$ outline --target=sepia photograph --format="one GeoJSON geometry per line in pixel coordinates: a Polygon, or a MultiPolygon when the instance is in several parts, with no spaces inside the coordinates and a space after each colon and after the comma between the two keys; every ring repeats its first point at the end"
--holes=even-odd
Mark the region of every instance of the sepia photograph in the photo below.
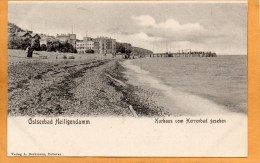
{"type": "Polygon", "coordinates": [[[239,3],[129,3],[102,3],[98,2],[82,3],[49,3],[43,2],[31,3],[9,3],[8,30],[8,116],[15,116],[142,116],[170,116],[242,113],[247,115],[247,5],[239,3]]]}
{"type": "Polygon", "coordinates": [[[247,50],[247,1],[233,2],[229,1],[217,2],[213,1],[205,2],[198,1],[186,2],[151,1],[141,2],[108,1],[102,2],[91,1],[87,2],[8,2],[8,156],[149,156],[231,157],[247,157],[247,151],[247,50]]]}

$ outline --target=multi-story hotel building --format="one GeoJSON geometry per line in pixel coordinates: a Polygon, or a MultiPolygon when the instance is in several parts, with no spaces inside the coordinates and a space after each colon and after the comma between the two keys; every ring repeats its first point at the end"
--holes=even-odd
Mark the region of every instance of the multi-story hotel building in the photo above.
{"type": "Polygon", "coordinates": [[[89,49],[93,50],[94,46],[94,40],[93,42],[94,39],[90,37],[84,37],[83,40],[85,43],[86,49],[88,50],[89,49]]]}
{"type": "Polygon", "coordinates": [[[78,40],[76,43],[76,48],[78,53],[83,54],[87,52],[85,51],[90,49],[95,51],[93,52],[100,54],[111,53],[111,54],[116,52],[116,40],[111,38],[105,37],[98,37],[94,39],[90,37],[84,37],[83,40],[78,40]]]}
{"type": "Polygon", "coordinates": [[[116,39],[114,39],[107,37],[96,37],[98,38],[94,39],[94,48],[93,50],[97,53],[102,54],[111,53],[111,54],[116,52],[116,39]]]}
{"type": "Polygon", "coordinates": [[[78,40],[76,43],[76,48],[78,53],[82,54],[86,53],[87,50],[93,50],[94,46],[94,43],[93,38],[89,37],[84,37],[83,40],[78,40]]]}

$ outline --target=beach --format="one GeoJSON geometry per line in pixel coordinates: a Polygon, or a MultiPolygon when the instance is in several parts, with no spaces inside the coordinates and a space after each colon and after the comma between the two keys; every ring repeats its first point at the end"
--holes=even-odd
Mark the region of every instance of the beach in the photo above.
{"type": "Polygon", "coordinates": [[[55,53],[35,51],[32,58],[26,58],[26,52],[22,50],[8,50],[8,112],[9,116],[134,116],[133,111],[139,116],[151,116],[166,115],[162,108],[156,105],[154,101],[150,98],[153,92],[128,84],[123,72],[125,68],[121,66],[122,56],[113,57],[109,55],[105,56],[101,55],[86,55],[63,53],[55,53]],[[74,59],[64,59],[64,56],[74,56],[74,59]],[[130,109],[130,104],[134,110],[130,109]]]}
{"type": "MultiPolygon", "coordinates": [[[[35,52],[32,59],[27,58],[24,50],[9,50],[8,57],[8,136],[8,155],[13,157],[12,152],[23,153],[50,153],[48,152],[59,153],[63,156],[131,156],[165,156],[169,157],[176,156],[205,156],[220,157],[243,156],[247,156],[247,117],[243,110],[239,109],[232,111],[222,103],[213,100],[212,96],[202,96],[195,93],[199,86],[195,84],[196,79],[206,82],[206,78],[202,79],[201,75],[209,76],[200,72],[199,68],[192,72],[187,63],[188,62],[196,63],[193,58],[179,58],[151,59],[147,58],[130,60],[123,60],[121,56],[112,59],[112,56],[71,54],[39,52],[35,52]],[[151,69],[146,67],[168,66],[160,62],[165,62],[175,62],[170,69],[157,68],[151,69]],[[173,82],[179,78],[189,77],[184,72],[177,74],[182,70],[190,70],[189,80],[183,80],[183,82],[173,82]],[[73,55],[75,59],[63,59],[63,55],[73,55]],[[85,124],[67,124],[72,122],[85,121],[85,124]],[[139,118],[135,117],[129,106],[131,105],[139,118]],[[40,142],[41,147],[36,146],[34,142],[40,142]],[[175,75],[166,75],[173,70],[175,75]],[[187,60],[181,63],[177,64],[178,60],[187,60]],[[48,120],[54,124],[43,123],[48,120]],[[179,86],[185,86],[187,92],[179,86]],[[186,65],[186,69],[182,68],[181,64],[186,65]],[[185,84],[194,83],[189,87],[185,84]],[[41,56],[48,56],[43,60],[41,56]],[[136,149],[129,152],[129,148],[136,149]],[[166,82],[169,77],[173,79],[166,82]],[[199,73],[193,75],[194,71],[199,73]],[[33,121],[40,121],[40,124],[33,121]],[[212,123],[213,119],[217,123],[212,123]],[[61,124],[56,125],[57,121],[61,124]],[[193,76],[201,76],[196,78],[193,76]],[[192,153],[187,153],[186,150],[192,153]]],[[[213,85],[205,85],[202,93],[216,94],[217,90],[206,91],[213,85]]],[[[198,62],[206,61],[206,58],[198,58],[198,62]]],[[[231,89],[222,93],[232,93],[231,89]]]]}
{"type": "Polygon", "coordinates": [[[25,51],[19,50],[9,50],[8,57],[8,112],[10,116],[127,116],[134,117],[143,116],[147,117],[162,116],[188,116],[211,115],[227,115],[236,113],[243,114],[247,114],[247,97],[246,56],[221,56],[214,58],[148,58],[129,60],[123,60],[121,54],[114,58],[112,55],[90,54],[86,55],[65,53],[33,52],[35,53],[32,59],[26,57],[25,51]],[[73,56],[73,59],[64,59],[64,56],[73,56]]]}

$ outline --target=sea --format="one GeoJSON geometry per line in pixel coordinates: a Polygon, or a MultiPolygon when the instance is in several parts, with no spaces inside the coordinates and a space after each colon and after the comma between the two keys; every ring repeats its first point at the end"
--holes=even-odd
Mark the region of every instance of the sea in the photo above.
{"type": "Polygon", "coordinates": [[[204,115],[227,114],[238,113],[247,114],[247,55],[219,55],[216,57],[167,57],[143,58],[124,61],[124,65],[127,70],[125,74],[128,79],[130,84],[155,92],[156,96],[152,98],[158,105],[164,107],[171,115],[204,115]]]}

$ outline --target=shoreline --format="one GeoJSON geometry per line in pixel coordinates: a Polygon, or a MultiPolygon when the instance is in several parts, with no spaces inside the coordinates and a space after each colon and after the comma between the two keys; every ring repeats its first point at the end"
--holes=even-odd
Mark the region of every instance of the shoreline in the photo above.
{"type": "Polygon", "coordinates": [[[125,77],[124,71],[126,71],[126,68],[122,66],[122,63],[117,62],[114,70],[109,72],[108,73],[114,78],[120,81],[123,81],[126,86],[124,86],[120,84],[116,81],[110,78],[108,79],[110,80],[109,84],[114,87],[117,91],[122,93],[123,94],[123,98],[122,99],[126,104],[131,105],[139,117],[140,116],[163,116],[168,114],[163,108],[157,105],[157,103],[150,98],[150,94],[154,94],[150,90],[146,90],[140,87],[136,86],[133,85],[129,83],[127,77],[125,77]]]}
{"type": "Polygon", "coordinates": [[[149,92],[135,86],[128,84],[124,74],[125,69],[121,64],[122,58],[101,57],[77,55],[74,60],[54,59],[56,54],[49,54],[45,52],[35,52],[40,54],[34,55],[33,59],[29,59],[19,53],[24,53],[24,51],[14,50],[9,50],[8,57],[8,116],[48,116],[52,117],[59,116],[116,116],[134,116],[129,107],[131,105],[138,116],[161,116],[165,114],[162,108],[157,106],[149,97],[149,92]],[[40,59],[40,55],[46,55],[49,59],[40,59]],[[124,86],[120,85],[118,81],[126,84],[124,86]]]}
{"type": "MultiPolygon", "coordinates": [[[[246,114],[246,111],[240,109],[240,105],[236,105],[232,107],[232,101],[228,103],[225,99],[221,101],[222,96],[214,96],[214,93],[220,93],[216,91],[211,94],[196,91],[196,89],[189,89],[191,88],[190,84],[188,87],[185,82],[184,86],[176,82],[176,80],[172,80],[166,76],[160,76],[161,74],[158,75],[158,71],[154,69],[154,67],[148,65],[154,64],[149,59],[144,62],[140,60],[134,61],[130,61],[124,64],[129,70],[126,75],[131,79],[130,83],[152,91],[156,92],[157,96],[155,98],[156,103],[161,106],[170,113],[170,115],[178,116],[189,115],[194,116],[203,114],[204,115],[227,114],[246,114]],[[175,84],[173,85],[165,82],[165,78],[172,82],[175,84]],[[239,108],[235,107],[239,106],[239,108]],[[158,76],[157,78],[156,73],[158,76]]],[[[184,79],[185,75],[179,74],[180,79],[184,79]]],[[[170,73],[166,72],[166,74],[171,75],[170,73]]],[[[161,68],[165,71],[164,67],[161,68]]]]}

